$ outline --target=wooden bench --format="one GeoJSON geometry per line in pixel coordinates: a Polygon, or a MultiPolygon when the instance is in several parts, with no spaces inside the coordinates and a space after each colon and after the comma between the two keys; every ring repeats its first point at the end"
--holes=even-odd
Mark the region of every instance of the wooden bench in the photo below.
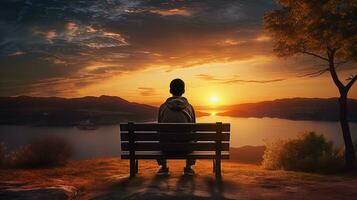
{"type": "Polygon", "coordinates": [[[218,122],[216,123],[130,123],[120,124],[121,138],[121,159],[130,159],[130,177],[134,177],[138,171],[138,160],[143,159],[213,159],[213,171],[218,179],[221,177],[221,159],[229,159],[230,124],[218,122]],[[180,155],[167,153],[167,151],[189,151],[189,154],[180,155]],[[161,153],[163,149],[166,153],[161,153]]]}

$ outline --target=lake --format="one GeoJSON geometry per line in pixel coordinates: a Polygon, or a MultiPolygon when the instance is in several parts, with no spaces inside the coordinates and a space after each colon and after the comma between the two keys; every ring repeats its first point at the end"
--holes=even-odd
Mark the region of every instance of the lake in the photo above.
{"type": "MultiPolygon", "coordinates": [[[[338,122],[301,121],[297,121],[272,118],[237,118],[233,117],[217,116],[214,113],[209,116],[201,117],[196,120],[199,122],[220,122],[231,123],[231,147],[237,147],[247,145],[262,145],[266,142],[272,141],[278,139],[282,139],[294,137],[300,133],[307,131],[314,131],[325,135],[327,139],[331,140],[338,146],[343,145],[342,134],[338,122]]],[[[88,131],[79,130],[75,127],[40,127],[18,126],[0,126],[0,141],[6,143],[9,149],[13,149],[24,144],[34,137],[42,137],[48,135],[54,135],[66,138],[75,148],[75,159],[89,158],[111,156],[120,156],[119,135],[119,126],[103,126],[96,130],[88,131]]],[[[351,130],[353,138],[357,140],[357,123],[350,123],[351,130]]]]}

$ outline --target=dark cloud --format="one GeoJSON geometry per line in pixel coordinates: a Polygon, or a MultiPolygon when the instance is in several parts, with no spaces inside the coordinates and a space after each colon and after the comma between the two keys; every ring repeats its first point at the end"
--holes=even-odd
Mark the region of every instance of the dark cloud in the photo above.
{"type": "Polygon", "coordinates": [[[282,79],[277,79],[261,80],[253,80],[237,79],[228,80],[222,83],[226,84],[239,83],[253,83],[264,84],[269,83],[278,82],[286,80],[287,79],[280,78],[282,79]]]}
{"type": "Polygon", "coordinates": [[[269,83],[278,82],[286,80],[285,78],[276,79],[262,80],[245,79],[241,79],[236,76],[234,77],[229,78],[229,77],[222,78],[218,78],[218,77],[206,74],[199,74],[195,76],[197,77],[197,78],[208,81],[213,81],[220,84],[231,84],[235,83],[244,84],[248,83],[263,84],[269,83]]]}
{"type": "Polygon", "coordinates": [[[153,96],[157,94],[156,90],[154,88],[146,87],[140,87],[138,88],[140,95],[145,96],[153,96]]]}
{"type": "Polygon", "coordinates": [[[249,57],[270,52],[270,40],[258,39],[261,35],[261,19],[265,11],[277,6],[269,0],[240,1],[234,0],[205,0],[197,1],[183,0],[179,1],[163,0],[132,1],[126,0],[89,0],[85,1],[31,0],[1,0],[0,5],[0,77],[2,81],[0,87],[0,95],[32,94],[36,93],[56,91],[60,94],[63,87],[63,94],[75,93],[78,88],[97,82],[104,78],[130,71],[147,68],[152,66],[189,67],[199,64],[221,61],[225,62],[249,57]]]}

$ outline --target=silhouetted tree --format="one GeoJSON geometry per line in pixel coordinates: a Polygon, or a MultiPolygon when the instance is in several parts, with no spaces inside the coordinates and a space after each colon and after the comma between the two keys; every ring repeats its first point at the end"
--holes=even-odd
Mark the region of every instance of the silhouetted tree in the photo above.
{"type": "Polygon", "coordinates": [[[343,83],[339,77],[336,69],[343,63],[353,64],[355,66],[357,62],[357,0],[275,0],[280,6],[280,8],[267,13],[264,18],[265,29],[271,34],[274,40],[274,50],[278,56],[286,57],[301,54],[308,55],[325,62],[326,68],[307,74],[310,76],[318,76],[325,72],[329,72],[340,93],[339,101],[340,109],[340,120],[345,146],[345,161],[348,168],[354,167],[355,161],[355,153],[347,117],[347,108],[348,92],[357,79],[357,75],[352,75],[346,79],[347,83],[343,83]]]}

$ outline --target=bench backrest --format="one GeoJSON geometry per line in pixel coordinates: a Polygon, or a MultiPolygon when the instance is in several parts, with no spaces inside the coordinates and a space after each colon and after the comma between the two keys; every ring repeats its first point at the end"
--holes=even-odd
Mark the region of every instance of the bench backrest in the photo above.
{"type": "Polygon", "coordinates": [[[121,147],[122,151],[219,151],[229,151],[230,129],[230,123],[127,123],[125,124],[120,124],[121,138],[121,147]],[[191,143],[186,141],[196,141],[191,143]]]}

